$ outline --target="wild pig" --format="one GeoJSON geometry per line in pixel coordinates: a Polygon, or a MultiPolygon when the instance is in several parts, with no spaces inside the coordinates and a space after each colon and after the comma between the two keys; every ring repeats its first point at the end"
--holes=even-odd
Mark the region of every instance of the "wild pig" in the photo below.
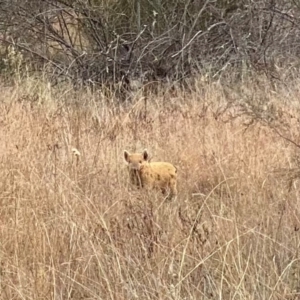
{"type": "Polygon", "coordinates": [[[135,185],[142,188],[153,189],[160,189],[164,195],[169,192],[168,198],[172,199],[172,198],[177,196],[177,168],[170,163],[166,162],[150,162],[148,153],[146,149],[141,153],[130,153],[124,149],[124,157],[128,167],[130,182],[135,185]]]}

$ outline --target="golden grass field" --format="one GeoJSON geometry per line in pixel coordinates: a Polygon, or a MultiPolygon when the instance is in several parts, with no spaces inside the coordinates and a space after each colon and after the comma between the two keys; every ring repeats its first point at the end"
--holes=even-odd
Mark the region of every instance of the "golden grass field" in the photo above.
{"type": "Polygon", "coordinates": [[[157,95],[135,93],[131,104],[114,105],[113,99],[107,98],[101,92],[74,91],[70,88],[51,89],[48,85],[32,79],[25,79],[10,86],[1,83],[0,106],[0,242],[0,299],[171,299],[300,299],[300,293],[300,186],[297,178],[300,177],[300,125],[300,84],[272,88],[263,80],[257,83],[246,82],[239,86],[230,86],[198,80],[188,89],[160,90],[157,95]],[[169,161],[178,167],[178,196],[176,201],[165,201],[160,193],[138,190],[128,184],[128,176],[122,150],[139,151],[148,148],[153,161],[169,161]],[[75,147],[80,155],[71,151],[75,147]]]}

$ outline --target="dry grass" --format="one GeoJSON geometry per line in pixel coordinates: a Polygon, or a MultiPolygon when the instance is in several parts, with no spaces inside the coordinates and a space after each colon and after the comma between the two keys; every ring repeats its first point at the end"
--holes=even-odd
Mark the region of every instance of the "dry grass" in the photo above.
{"type": "Polygon", "coordinates": [[[262,121],[258,122],[259,106],[246,116],[237,104],[247,102],[248,95],[255,94],[255,99],[264,99],[277,121],[276,126],[296,142],[300,142],[299,123],[296,117],[299,111],[297,86],[274,93],[266,86],[260,88],[245,84],[242,94],[231,92],[235,104],[227,109],[228,98],[221,85],[197,83],[192,92],[177,90],[153,97],[145,109],[143,98],[136,95],[134,106],[126,105],[115,107],[100,94],[91,95],[87,92],[57,91],[28,79],[25,83],[11,88],[2,86],[0,98],[0,136],[1,140],[0,173],[0,241],[0,281],[1,299],[250,299],[298,299],[300,291],[299,235],[300,221],[300,207],[297,154],[299,149],[282,138],[262,121]],[[122,149],[139,150],[148,147],[153,156],[152,161],[165,160],[177,165],[179,172],[179,194],[176,202],[164,202],[160,193],[148,193],[129,187],[122,149]],[[71,148],[76,148],[80,153],[74,153],[71,148]]]}

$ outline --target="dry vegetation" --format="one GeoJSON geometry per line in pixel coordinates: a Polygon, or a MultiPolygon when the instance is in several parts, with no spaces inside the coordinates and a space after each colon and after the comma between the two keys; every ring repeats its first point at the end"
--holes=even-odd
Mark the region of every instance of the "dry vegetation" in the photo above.
{"type": "Polygon", "coordinates": [[[266,82],[245,84],[229,90],[220,84],[197,81],[188,92],[176,88],[146,97],[136,93],[132,105],[115,106],[100,93],[75,92],[70,89],[52,90],[45,84],[29,79],[12,87],[1,86],[0,121],[1,153],[0,213],[1,299],[253,299],[298,299],[300,291],[299,245],[300,241],[300,211],[298,147],[279,136],[279,132],[296,143],[300,143],[299,126],[299,84],[274,90],[266,82]],[[123,150],[142,150],[145,146],[152,153],[152,160],[169,160],[178,167],[178,196],[175,202],[165,202],[160,193],[146,193],[129,186],[126,169],[123,159],[123,150]],[[251,97],[253,106],[245,105],[251,97]],[[71,148],[78,148],[77,156],[71,148]]]}

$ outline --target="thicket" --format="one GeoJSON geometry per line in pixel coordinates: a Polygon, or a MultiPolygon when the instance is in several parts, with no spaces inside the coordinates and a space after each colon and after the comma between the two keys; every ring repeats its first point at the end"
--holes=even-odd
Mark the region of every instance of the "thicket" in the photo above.
{"type": "Polygon", "coordinates": [[[66,80],[77,86],[89,84],[96,87],[105,83],[120,89],[131,87],[136,83],[141,85],[149,82],[182,81],[197,74],[218,78],[230,73],[233,80],[242,78],[251,72],[264,72],[272,80],[280,80],[288,78],[291,73],[298,72],[300,41],[300,4],[295,0],[258,0],[254,1],[242,0],[116,0],[29,0],[25,1],[13,0],[0,1],[0,37],[2,42],[1,53],[1,73],[9,74],[15,67],[19,70],[43,71],[54,84],[66,80]]]}

